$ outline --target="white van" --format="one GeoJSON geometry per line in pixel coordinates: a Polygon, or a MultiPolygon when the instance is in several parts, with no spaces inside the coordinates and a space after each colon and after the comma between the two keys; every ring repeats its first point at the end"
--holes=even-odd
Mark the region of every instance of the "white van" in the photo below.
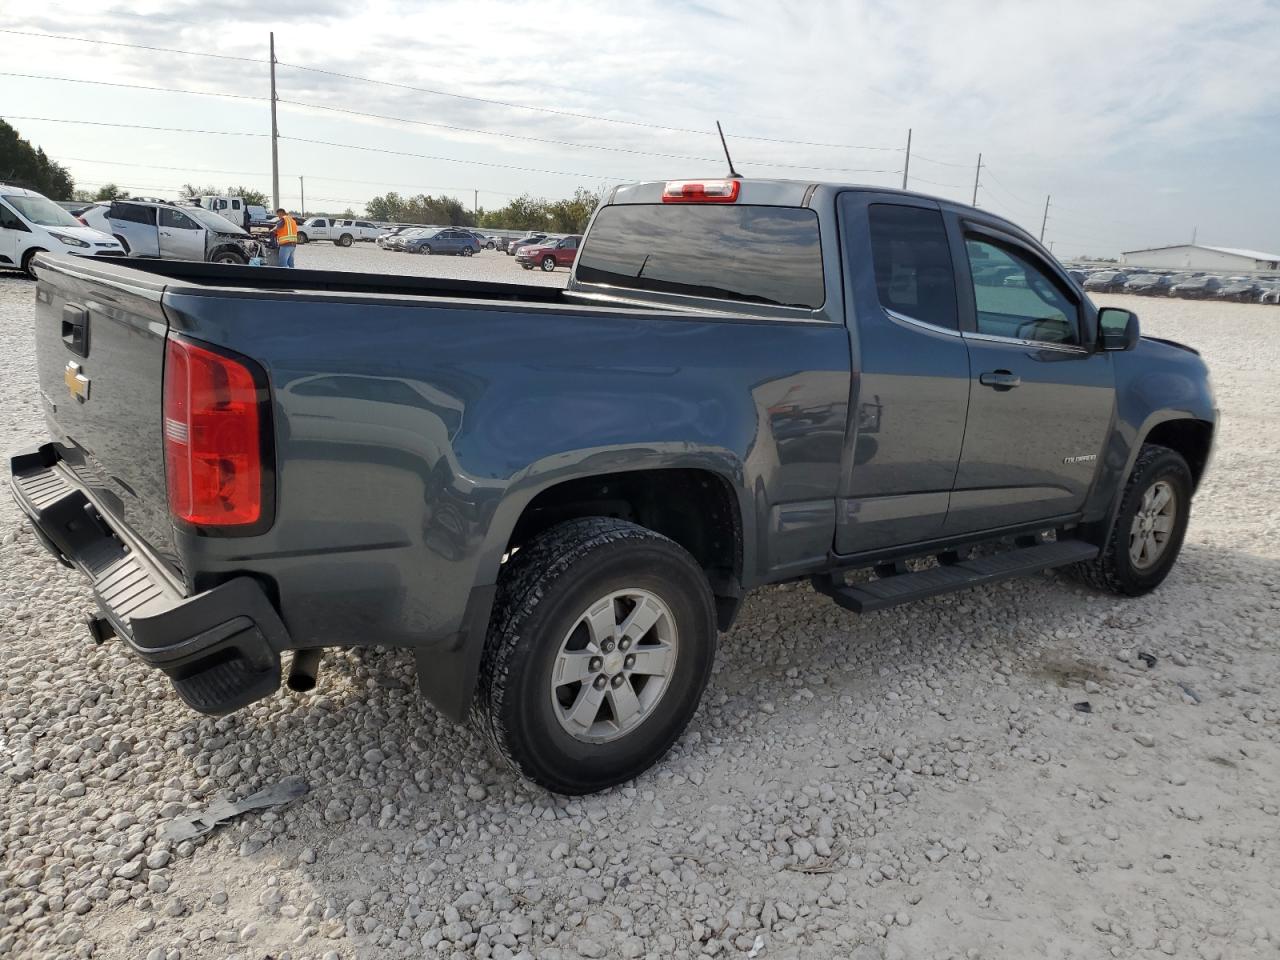
{"type": "Polygon", "coordinates": [[[0,183],[0,267],[20,269],[34,280],[35,276],[31,263],[35,254],[42,251],[85,257],[118,257],[126,255],[121,244],[111,236],[89,227],[58,205],[37,192],[0,183]]]}

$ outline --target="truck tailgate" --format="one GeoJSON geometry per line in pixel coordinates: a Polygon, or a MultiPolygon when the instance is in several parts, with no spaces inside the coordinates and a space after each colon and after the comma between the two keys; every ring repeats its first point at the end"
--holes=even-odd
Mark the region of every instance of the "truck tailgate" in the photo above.
{"type": "Polygon", "coordinates": [[[36,297],[36,352],[42,401],[52,437],[64,462],[113,520],[125,525],[152,548],[158,557],[180,575],[167,503],[162,429],[163,371],[167,325],[161,304],[164,281],[135,271],[127,281],[66,258],[42,258],[36,297]]]}

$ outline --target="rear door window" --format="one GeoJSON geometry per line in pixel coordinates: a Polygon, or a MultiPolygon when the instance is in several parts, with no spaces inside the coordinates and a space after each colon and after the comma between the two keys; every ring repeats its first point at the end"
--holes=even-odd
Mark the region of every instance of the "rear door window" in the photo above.
{"type": "Polygon", "coordinates": [[[913,319],[951,330],[958,330],[958,313],[954,270],[941,211],[910,206],[890,204],[872,204],[869,208],[871,246],[878,298],[883,307],[913,319]]]}
{"type": "Polygon", "coordinates": [[[113,203],[108,213],[109,219],[118,219],[124,221],[145,224],[154,226],[156,222],[156,213],[155,208],[135,204],[123,203],[113,203]]]}
{"type": "Polygon", "coordinates": [[[751,303],[818,309],[825,303],[825,291],[817,213],[811,209],[727,204],[649,204],[605,206],[598,212],[577,260],[576,274],[578,282],[751,303]]]}

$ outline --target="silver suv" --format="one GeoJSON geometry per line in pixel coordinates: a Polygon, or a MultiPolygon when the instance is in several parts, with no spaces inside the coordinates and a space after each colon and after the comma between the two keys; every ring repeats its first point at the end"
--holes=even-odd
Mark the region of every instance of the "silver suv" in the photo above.
{"type": "Polygon", "coordinates": [[[263,255],[261,245],[239,226],[219,215],[199,207],[177,205],[162,201],[146,201],[129,199],[96,204],[79,215],[86,224],[117,238],[129,256],[236,264],[247,264],[251,258],[263,255]]]}

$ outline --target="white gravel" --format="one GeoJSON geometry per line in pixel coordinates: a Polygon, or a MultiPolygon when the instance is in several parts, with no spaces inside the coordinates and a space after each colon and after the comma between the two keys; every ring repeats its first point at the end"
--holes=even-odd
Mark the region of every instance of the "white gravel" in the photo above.
{"type": "Polygon", "coordinates": [[[418,255],[384,250],[369,242],[354,243],[350,248],[338,247],[328,242],[312,242],[298,247],[295,253],[296,268],[333,270],[471,279],[501,282],[542,284],[563,287],[567,281],[569,271],[563,267],[547,274],[540,269],[524,270],[513,257],[497,251],[484,250],[470,258],[439,255],[418,255]]]}
{"type": "MultiPolygon", "coordinates": [[[[318,695],[281,694],[221,721],[200,717],[179,704],[164,681],[111,643],[95,649],[77,619],[91,604],[83,582],[43,552],[6,495],[0,503],[0,957],[225,958],[621,957],[1064,958],[1125,957],[1256,958],[1280,956],[1280,671],[1275,638],[1280,619],[1280,419],[1280,309],[1109,297],[1137,307],[1148,331],[1202,347],[1211,365],[1225,423],[1178,568],[1156,595],[1124,602],[1049,575],[856,619],[798,584],[756,593],[722,650],[703,708],[672,754],[634,784],[578,801],[546,795],[497,768],[476,736],[438,717],[414,695],[411,657],[387,650],[327,655],[318,695]],[[238,798],[291,774],[305,777],[312,793],[283,810],[249,814],[201,840],[170,847],[156,837],[166,819],[222,796],[238,798]]],[[[32,285],[0,276],[0,448],[41,437],[32,358],[32,285]]],[[[413,258],[442,271],[496,269],[493,263],[413,258]]],[[[350,256],[317,244],[298,258],[350,256]]],[[[359,247],[354,256],[393,257],[359,247]]]]}

